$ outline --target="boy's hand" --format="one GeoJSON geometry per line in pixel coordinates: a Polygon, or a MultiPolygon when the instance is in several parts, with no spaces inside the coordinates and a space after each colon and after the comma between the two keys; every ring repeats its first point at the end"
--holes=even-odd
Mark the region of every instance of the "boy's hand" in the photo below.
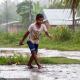
{"type": "Polygon", "coordinates": [[[47,35],[47,38],[48,36],[51,41],[53,39],[52,35],[51,35],[47,32],[44,33],[47,35]]]}
{"type": "Polygon", "coordinates": [[[19,45],[24,45],[22,39],[19,43],[19,45]]]}
{"type": "Polygon", "coordinates": [[[53,37],[50,35],[49,36],[49,37],[52,41],[53,37]]]}

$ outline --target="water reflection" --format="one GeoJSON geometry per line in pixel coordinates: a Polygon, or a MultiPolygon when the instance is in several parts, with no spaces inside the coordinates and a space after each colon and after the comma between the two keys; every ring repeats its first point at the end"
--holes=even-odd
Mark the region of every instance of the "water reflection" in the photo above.
{"type": "Polygon", "coordinates": [[[0,78],[0,80],[30,80],[30,77],[29,79],[27,78],[0,78]]]}

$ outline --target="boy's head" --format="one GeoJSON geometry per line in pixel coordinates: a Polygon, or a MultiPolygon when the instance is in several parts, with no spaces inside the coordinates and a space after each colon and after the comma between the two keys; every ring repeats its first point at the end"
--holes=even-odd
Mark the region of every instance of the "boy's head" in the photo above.
{"type": "Polygon", "coordinates": [[[36,16],[36,20],[37,24],[41,25],[43,22],[44,18],[43,14],[37,14],[36,16]]]}

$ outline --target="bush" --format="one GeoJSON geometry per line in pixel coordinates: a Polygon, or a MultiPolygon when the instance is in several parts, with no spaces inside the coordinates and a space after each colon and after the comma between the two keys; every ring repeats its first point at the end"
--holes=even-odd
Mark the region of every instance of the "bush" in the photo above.
{"type": "Polygon", "coordinates": [[[77,44],[80,43],[80,30],[76,31],[73,35],[73,42],[77,44]]]}
{"type": "Polygon", "coordinates": [[[59,41],[65,41],[70,40],[72,36],[71,37],[72,32],[71,34],[72,30],[71,32],[70,29],[67,27],[58,27],[54,28],[53,34],[54,38],[54,40],[59,41]]]}
{"type": "Polygon", "coordinates": [[[0,33],[0,44],[4,45],[5,44],[15,44],[19,42],[19,41],[22,37],[24,33],[22,32],[17,33],[19,34],[13,33],[1,32],[0,33]]]}

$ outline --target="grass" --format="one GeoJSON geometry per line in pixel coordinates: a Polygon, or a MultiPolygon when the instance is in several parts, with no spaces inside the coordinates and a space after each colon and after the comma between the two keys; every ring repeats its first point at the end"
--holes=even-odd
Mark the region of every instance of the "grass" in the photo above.
{"type": "MultiPolygon", "coordinates": [[[[40,63],[43,64],[80,64],[80,60],[73,59],[69,59],[64,57],[40,57],[39,60],[40,63]]],[[[10,65],[15,64],[22,65],[26,65],[28,63],[29,57],[29,56],[16,55],[12,57],[0,57],[0,65],[10,65]]],[[[34,63],[34,62],[33,61],[33,63],[34,63]]]]}
{"type": "Polygon", "coordinates": [[[76,43],[74,43],[71,41],[60,42],[60,41],[51,41],[51,40],[45,39],[45,41],[41,41],[39,46],[40,48],[46,48],[46,49],[62,50],[63,52],[64,50],[80,50],[80,43],[78,43],[76,44],[76,43]],[[47,41],[45,42],[45,41],[47,41]],[[43,43],[43,44],[42,44],[43,43]]]}
{"type": "MultiPolygon", "coordinates": [[[[49,31],[52,36],[53,36],[53,39],[51,40],[47,38],[44,34],[44,32],[42,35],[40,41],[39,48],[53,49],[60,50],[80,50],[80,30],[76,31],[77,32],[72,32],[72,31],[66,28],[60,27],[62,28],[57,27],[59,28],[51,28],[49,31]]],[[[26,44],[22,46],[17,46],[17,45],[22,37],[23,37],[24,33],[24,31],[18,33],[17,34],[13,33],[0,32],[0,47],[10,47],[19,48],[23,48],[27,47],[26,41],[26,39],[24,43],[26,44]]]]}
{"type": "MultiPolygon", "coordinates": [[[[53,37],[53,39],[51,40],[47,38],[44,34],[44,32],[42,35],[40,41],[39,48],[53,49],[60,50],[80,50],[80,30],[79,30],[75,32],[70,31],[69,29],[63,28],[53,28],[49,30],[50,33],[53,37]]],[[[24,33],[24,31],[22,32],[16,33],[18,34],[12,33],[0,32],[0,45],[1,49],[3,47],[7,47],[5,48],[9,47],[18,48],[23,48],[27,47],[26,41],[26,39],[24,43],[26,44],[22,46],[17,46],[17,45],[22,37],[23,37],[24,33]]],[[[70,59],[62,57],[41,57],[43,58],[39,58],[40,63],[43,64],[80,64],[80,60],[72,59],[70,59]]],[[[16,57],[16,55],[12,57],[0,57],[0,65],[5,65],[10,64],[8,65],[15,64],[19,64],[17,65],[21,64],[22,65],[27,64],[27,63],[29,59],[29,57],[25,56],[25,57],[21,55],[17,55],[16,57]]]]}
{"type": "Polygon", "coordinates": [[[64,50],[80,50],[80,30],[74,32],[71,30],[67,28],[63,28],[59,27],[60,28],[53,28],[49,30],[50,33],[53,37],[53,39],[51,40],[45,37],[43,37],[44,35],[43,33],[42,38],[40,41],[40,48],[44,48],[45,47],[47,49],[51,49],[64,50]]]}
{"type": "Polygon", "coordinates": [[[69,59],[64,57],[52,57],[48,58],[50,57],[44,57],[46,58],[41,58],[40,61],[41,63],[46,64],[80,64],[80,60],[73,59],[69,59]]]}

